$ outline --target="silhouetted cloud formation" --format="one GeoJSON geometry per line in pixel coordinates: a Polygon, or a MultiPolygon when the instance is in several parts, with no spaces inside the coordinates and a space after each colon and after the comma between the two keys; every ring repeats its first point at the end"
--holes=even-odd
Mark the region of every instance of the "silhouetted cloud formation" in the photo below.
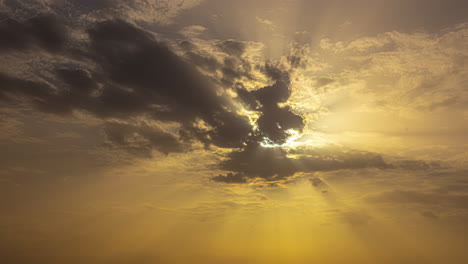
{"type": "Polygon", "coordinates": [[[212,178],[213,181],[227,183],[246,183],[247,181],[247,177],[246,177],[242,174],[237,174],[229,173],[225,175],[219,175],[212,178]]]}
{"type": "Polygon", "coordinates": [[[66,28],[61,20],[55,16],[51,15],[43,15],[31,18],[23,22],[11,18],[7,18],[0,23],[0,52],[5,52],[9,50],[23,50],[37,48],[41,48],[51,52],[56,52],[64,48],[64,46],[68,38],[66,28]]]}
{"type": "Polygon", "coordinates": [[[318,188],[322,187],[326,187],[327,185],[323,180],[317,177],[310,179],[310,181],[312,185],[313,186],[318,188]]]}
{"type": "Polygon", "coordinates": [[[252,143],[241,150],[231,152],[228,156],[229,158],[221,163],[221,168],[225,170],[237,172],[249,177],[258,177],[267,179],[282,178],[293,174],[297,171],[292,160],[286,157],[286,151],[280,148],[266,148],[261,146],[257,143],[252,143]]]}
{"type": "Polygon", "coordinates": [[[258,127],[262,134],[275,143],[281,144],[285,142],[289,135],[286,130],[293,129],[297,131],[302,131],[304,124],[303,118],[292,111],[289,106],[280,107],[278,103],[283,103],[287,101],[291,94],[290,86],[291,82],[289,73],[267,65],[265,69],[267,74],[275,82],[270,86],[264,87],[250,92],[243,89],[237,90],[238,94],[250,108],[261,112],[261,115],[258,121],[258,127]]]}
{"type": "MultiPolygon", "coordinates": [[[[231,99],[218,95],[212,82],[198,72],[163,44],[157,41],[148,33],[119,19],[97,23],[87,30],[89,42],[79,54],[96,64],[99,71],[79,68],[81,65],[62,66],[52,70],[62,87],[55,89],[45,82],[26,80],[2,75],[2,93],[5,98],[10,94],[18,94],[28,97],[42,110],[53,113],[62,114],[69,113],[76,109],[84,110],[102,118],[122,118],[145,114],[156,120],[167,122],[177,122],[181,124],[180,136],[186,140],[198,139],[208,145],[213,144],[220,147],[240,147],[254,131],[247,117],[238,115],[231,99]],[[202,129],[197,126],[198,121],[204,121],[211,129],[202,129]]],[[[243,92],[259,102],[262,107],[254,109],[263,112],[258,122],[260,136],[264,135],[275,142],[284,142],[288,135],[285,130],[293,128],[301,131],[303,124],[302,118],[294,113],[287,107],[279,107],[278,103],[285,102],[290,96],[290,75],[271,66],[266,66],[266,73],[275,81],[273,85],[251,92],[243,92]]],[[[50,27],[50,32],[61,32],[57,35],[38,40],[32,37],[35,31],[23,30],[17,38],[26,48],[38,44],[50,49],[63,46],[65,34],[63,28],[55,24],[57,20],[49,15],[28,21],[47,21],[36,24],[41,28],[41,23],[50,27]]],[[[245,49],[244,44],[234,41],[226,41],[219,45],[220,49],[233,56],[241,56],[245,49]]],[[[226,60],[222,69],[225,75],[236,75],[236,71],[228,66],[233,63],[226,60]]],[[[4,31],[13,34],[9,19],[1,23],[4,31]]],[[[10,46],[16,46],[13,41],[10,46]]]]}
{"type": "Polygon", "coordinates": [[[246,47],[244,43],[232,40],[228,40],[219,44],[219,47],[225,52],[230,55],[236,56],[239,57],[245,52],[246,47]]]}
{"type": "MultiPolygon", "coordinates": [[[[104,130],[109,145],[120,148],[140,157],[150,157],[153,149],[165,154],[188,151],[190,143],[200,141],[208,148],[212,145],[223,148],[235,148],[220,165],[220,169],[232,172],[214,177],[215,182],[242,183],[256,177],[271,180],[286,178],[298,172],[304,172],[373,167],[384,168],[390,167],[380,155],[364,152],[354,152],[326,154],[295,151],[296,157],[291,158],[285,149],[264,147],[260,143],[266,142],[274,146],[281,146],[293,133],[302,132],[306,121],[285,104],[291,96],[291,81],[293,70],[301,64],[301,57],[290,58],[290,67],[283,68],[269,63],[254,66],[243,56],[247,48],[245,43],[233,40],[219,42],[215,47],[227,56],[221,59],[197,53],[194,44],[184,40],[179,45],[186,54],[184,59],[145,30],[122,20],[110,20],[92,23],[83,31],[86,36],[80,45],[65,45],[71,38],[60,18],[50,15],[41,15],[24,21],[7,19],[0,22],[0,34],[5,37],[0,40],[0,52],[24,52],[38,49],[52,53],[60,51],[62,57],[70,57],[70,62],[47,65],[48,77],[40,76],[33,78],[0,73],[0,100],[12,102],[19,98],[26,99],[41,111],[62,115],[71,114],[75,110],[85,111],[105,121],[104,130]],[[269,79],[271,84],[252,90],[248,90],[236,81],[241,78],[253,79],[249,71],[256,66],[269,79]],[[178,124],[178,129],[168,133],[155,124],[134,124],[131,120],[142,117],[153,122],[178,124]],[[238,103],[242,103],[246,108],[259,114],[255,126],[246,116],[239,114],[238,103]],[[201,73],[197,67],[210,72],[222,72],[220,83],[201,73]],[[228,96],[223,90],[227,87],[237,93],[237,97],[228,96]]],[[[409,161],[401,166],[423,166],[409,161]]],[[[332,80],[324,80],[324,85],[332,80]]]]}
{"type": "MultiPolygon", "coordinates": [[[[240,175],[235,177],[254,178],[261,178],[269,180],[276,180],[283,179],[298,172],[331,171],[331,170],[348,169],[377,168],[392,168],[392,165],[386,163],[380,155],[374,153],[358,151],[352,151],[344,152],[337,150],[330,154],[324,152],[321,154],[310,152],[303,152],[304,154],[293,158],[287,156],[287,151],[278,147],[276,148],[264,147],[257,143],[250,143],[244,149],[232,152],[228,155],[228,159],[220,163],[220,169],[235,172],[240,175]],[[314,155],[306,155],[304,153],[312,154],[314,155]]],[[[221,175],[214,178],[215,181],[223,181],[230,182],[232,177],[227,174],[224,179],[221,175]]]]}
{"type": "Polygon", "coordinates": [[[152,157],[152,150],[155,149],[167,155],[167,154],[177,152],[183,152],[187,148],[175,136],[158,128],[153,127],[147,124],[143,124],[138,126],[113,122],[107,122],[103,128],[107,138],[114,147],[122,147],[129,152],[141,157],[152,157]]]}
{"type": "MultiPolygon", "coordinates": [[[[80,65],[74,65],[49,70],[54,72],[58,83],[63,84],[57,91],[44,82],[20,79],[2,74],[0,79],[3,97],[13,94],[25,96],[33,101],[41,110],[59,114],[69,113],[75,109],[85,110],[101,118],[125,118],[145,114],[156,120],[178,122],[182,125],[181,134],[187,140],[196,139],[222,147],[239,147],[252,130],[247,118],[236,114],[230,99],[216,94],[216,90],[212,83],[164,45],[158,42],[149,34],[123,21],[117,20],[98,23],[88,30],[90,48],[81,52],[87,60],[91,60],[99,66],[99,73],[89,69],[76,68],[80,65]],[[195,126],[200,119],[212,128],[207,131],[203,131],[195,126]]],[[[31,38],[30,43],[36,43],[31,38]]]]}

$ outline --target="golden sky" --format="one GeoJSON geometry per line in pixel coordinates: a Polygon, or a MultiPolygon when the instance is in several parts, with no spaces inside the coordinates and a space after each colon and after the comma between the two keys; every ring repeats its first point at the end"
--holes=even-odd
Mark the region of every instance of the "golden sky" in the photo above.
{"type": "Polygon", "coordinates": [[[0,0],[0,263],[11,264],[202,264],[355,264],[468,264],[468,30],[468,2],[460,0],[184,0],[0,0]]]}

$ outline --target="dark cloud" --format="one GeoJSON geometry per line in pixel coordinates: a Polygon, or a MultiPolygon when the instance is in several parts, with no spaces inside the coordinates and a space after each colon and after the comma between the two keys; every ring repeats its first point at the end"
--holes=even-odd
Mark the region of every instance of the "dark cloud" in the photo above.
{"type": "Polygon", "coordinates": [[[424,211],[420,213],[422,216],[428,218],[433,219],[437,219],[439,218],[438,215],[437,216],[434,212],[430,211],[424,211]]]}
{"type": "Polygon", "coordinates": [[[266,137],[271,141],[278,144],[283,144],[290,135],[287,130],[292,129],[301,132],[304,126],[304,122],[302,117],[294,113],[288,106],[280,107],[278,103],[283,103],[287,101],[291,94],[290,86],[291,82],[289,72],[282,71],[277,68],[267,65],[265,69],[266,74],[271,77],[274,82],[271,86],[268,86],[249,92],[243,89],[238,89],[238,95],[250,108],[262,112],[258,121],[258,126],[262,135],[266,137]]]}
{"type": "Polygon", "coordinates": [[[25,97],[38,109],[45,112],[51,112],[57,114],[63,114],[70,113],[71,110],[71,106],[65,97],[55,91],[51,86],[44,82],[27,80],[19,78],[8,76],[0,72],[0,100],[12,103],[16,101],[17,98],[25,97]]]}
{"type": "Polygon", "coordinates": [[[201,140],[213,139],[210,142],[220,146],[239,147],[252,130],[247,118],[234,113],[235,109],[229,99],[217,95],[216,90],[212,83],[171,51],[165,46],[157,42],[148,34],[122,21],[108,21],[97,24],[94,28],[89,30],[92,48],[99,63],[112,82],[131,88],[134,95],[140,97],[140,103],[145,103],[163,110],[156,109],[149,111],[154,118],[162,120],[181,122],[186,130],[185,135],[197,136],[201,140]],[[197,118],[203,120],[213,128],[210,132],[200,133],[193,125],[197,118]]]}
{"type": "Polygon", "coordinates": [[[191,3],[185,0],[160,0],[138,1],[112,0],[52,0],[42,1],[20,0],[5,0],[1,2],[7,10],[0,10],[0,14],[5,11],[21,16],[31,16],[46,12],[62,15],[68,19],[72,24],[80,24],[117,18],[124,19],[127,21],[152,23],[167,22],[180,11],[188,7],[196,5],[196,3],[191,3]]]}
{"type": "Polygon", "coordinates": [[[318,188],[325,187],[328,185],[321,179],[317,177],[314,178],[310,179],[310,181],[312,185],[313,186],[318,188]]]}
{"type": "Polygon", "coordinates": [[[195,45],[187,41],[179,44],[186,53],[186,57],[182,58],[148,32],[136,26],[121,20],[112,20],[94,23],[85,30],[89,38],[83,43],[70,49],[65,44],[66,28],[58,24],[59,18],[41,16],[22,23],[17,22],[3,25],[4,34],[13,34],[18,26],[21,34],[8,45],[17,49],[14,42],[26,39],[29,44],[19,47],[23,50],[31,50],[38,47],[51,51],[64,49],[62,54],[73,57],[70,62],[48,66],[50,77],[38,76],[26,79],[0,73],[0,98],[11,101],[20,97],[27,99],[41,111],[64,115],[72,113],[76,110],[85,111],[105,121],[104,131],[109,145],[122,149],[141,157],[150,157],[153,150],[165,153],[188,151],[187,145],[194,141],[200,141],[207,147],[213,145],[224,148],[235,148],[219,166],[232,174],[216,176],[213,180],[222,182],[241,183],[256,177],[270,180],[283,179],[299,172],[307,172],[372,167],[389,168],[380,155],[364,152],[319,153],[290,151],[297,156],[291,159],[285,149],[263,147],[260,142],[283,144],[290,135],[289,129],[301,132],[305,121],[289,107],[279,105],[287,102],[291,94],[291,70],[268,63],[260,67],[254,65],[242,58],[247,44],[233,40],[221,42],[217,46],[228,55],[221,61],[207,54],[198,53],[195,45]],[[222,89],[234,84],[241,78],[254,78],[247,73],[254,66],[270,78],[271,84],[252,91],[245,90],[240,83],[237,87],[238,98],[246,107],[259,113],[257,124],[258,129],[254,129],[248,118],[239,114],[232,98],[221,95],[222,89]],[[179,127],[173,135],[151,125],[132,124],[135,117],[143,117],[148,120],[175,123],[179,127]],[[218,82],[202,74],[198,69],[222,72],[223,80],[218,82]],[[115,122],[108,119],[121,120],[115,122]]]}
{"type": "Polygon", "coordinates": [[[229,173],[225,175],[219,175],[212,178],[213,181],[227,183],[245,183],[247,182],[247,178],[242,174],[237,174],[229,173]]]}
{"type": "Polygon", "coordinates": [[[134,27],[122,21],[107,21],[98,24],[89,30],[92,50],[97,61],[101,65],[111,81],[133,89],[136,96],[141,95],[150,97],[153,104],[164,104],[171,108],[186,108],[187,113],[202,114],[208,115],[215,111],[221,111],[223,104],[213,88],[208,82],[195,72],[177,56],[165,46],[155,41],[149,34],[134,27]]]}
{"type": "Polygon", "coordinates": [[[226,53],[233,56],[240,57],[243,55],[246,49],[246,45],[243,43],[238,41],[232,40],[226,40],[228,41],[224,41],[219,44],[218,45],[219,48],[226,53]]]}
{"type": "Polygon", "coordinates": [[[97,72],[89,69],[83,69],[83,65],[73,65],[61,66],[51,70],[55,76],[56,89],[40,81],[24,80],[2,74],[0,79],[3,96],[12,94],[25,96],[34,102],[40,110],[60,114],[70,113],[75,109],[87,111],[101,118],[126,118],[145,114],[156,120],[178,122],[182,125],[181,134],[188,140],[198,139],[208,144],[213,144],[223,147],[240,147],[252,130],[251,126],[247,118],[236,114],[231,99],[217,95],[216,86],[163,44],[155,40],[150,34],[123,21],[116,20],[97,23],[88,30],[90,42],[82,53],[86,55],[86,59],[99,65],[97,72]],[[199,129],[196,125],[199,120],[203,120],[211,129],[205,131],[199,129]]]}
{"type": "Polygon", "coordinates": [[[301,57],[299,56],[291,55],[286,57],[291,67],[296,68],[303,67],[303,61],[301,57]]]}
{"type": "Polygon", "coordinates": [[[89,94],[94,91],[98,89],[98,85],[97,80],[95,80],[96,76],[94,76],[89,72],[83,69],[70,69],[62,68],[56,70],[56,76],[61,80],[67,85],[75,92],[79,94],[89,94]]]}
{"type": "Polygon", "coordinates": [[[242,150],[231,152],[228,156],[229,158],[221,163],[221,168],[225,170],[231,171],[243,174],[251,178],[259,177],[267,179],[282,178],[289,176],[295,173],[297,170],[292,160],[286,157],[286,151],[280,148],[266,148],[261,146],[257,143],[251,143],[242,150]]]}
{"type": "Polygon", "coordinates": [[[222,64],[219,62],[213,57],[208,56],[199,54],[195,52],[190,51],[186,53],[186,55],[190,62],[204,70],[212,73],[221,68],[222,64]]]}
{"type": "Polygon", "coordinates": [[[102,10],[110,8],[114,6],[115,4],[116,3],[111,0],[68,0],[68,2],[72,4],[74,8],[72,9],[76,9],[84,13],[94,12],[98,10],[102,10]]]}
{"type": "Polygon", "coordinates": [[[425,205],[442,205],[455,208],[468,209],[468,195],[464,194],[439,193],[435,192],[421,192],[409,190],[392,190],[394,191],[389,191],[379,194],[367,197],[366,201],[374,203],[383,204],[402,204],[425,205]]]}
{"type": "Polygon", "coordinates": [[[4,52],[10,50],[23,50],[35,48],[40,48],[52,52],[56,52],[62,50],[68,38],[67,34],[67,30],[63,22],[55,16],[51,15],[41,15],[25,21],[20,21],[10,18],[6,18],[0,22],[0,52],[4,52]]]}
{"type": "Polygon", "coordinates": [[[8,98],[10,94],[11,95],[25,94],[30,97],[34,100],[38,100],[42,98],[47,97],[51,95],[51,89],[48,85],[31,81],[8,76],[7,74],[0,73],[0,92],[3,94],[4,98],[8,98]]]}
{"type": "MultiPolygon", "coordinates": [[[[57,66],[50,71],[55,75],[54,88],[40,80],[26,80],[2,75],[2,94],[13,94],[25,96],[33,101],[40,110],[58,114],[67,114],[76,109],[87,111],[101,118],[126,118],[134,116],[143,115],[165,122],[176,122],[181,125],[180,136],[185,140],[200,140],[208,146],[212,144],[229,148],[242,147],[246,141],[254,132],[248,118],[237,114],[231,99],[217,95],[217,88],[211,80],[199,73],[196,69],[147,32],[120,20],[113,20],[96,23],[88,29],[89,41],[80,52],[84,60],[90,61],[99,67],[92,69],[87,69],[80,65],[57,66]],[[197,125],[202,120],[209,127],[202,129],[197,125]]],[[[258,103],[254,110],[262,112],[258,123],[258,134],[266,137],[276,143],[284,142],[289,135],[286,130],[291,129],[302,130],[303,120],[288,107],[278,107],[279,103],[286,102],[290,95],[290,78],[288,73],[271,66],[265,66],[265,73],[273,79],[275,84],[250,92],[241,89],[240,93],[249,96],[258,103]]],[[[223,81],[228,84],[234,83],[236,79],[246,75],[251,64],[240,59],[246,48],[244,43],[235,41],[223,41],[218,46],[230,56],[221,64],[213,58],[189,51],[188,56],[191,62],[209,71],[220,69],[224,77],[223,81]]],[[[38,46],[48,43],[47,50],[63,46],[62,38],[49,36],[36,41],[38,46]]],[[[36,26],[40,28],[59,20],[52,17],[34,18],[29,21],[38,21],[36,26]]],[[[188,50],[192,50],[191,43],[180,44],[188,50]]],[[[4,30],[11,33],[14,28],[6,25],[4,30]]],[[[65,36],[64,30],[54,30],[62,33],[57,36],[65,36]]],[[[32,48],[26,45],[23,49],[32,48]]]]}
{"type": "Polygon", "coordinates": [[[247,60],[243,58],[239,58],[232,56],[231,57],[225,58],[221,67],[220,71],[223,77],[220,81],[220,84],[227,87],[231,87],[235,85],[241,85],[243,80],[255,80],[255,78],[252,74],[252,70],[256,67],[257,69],[263,67],[258,65],[253,65],[247,60]]]}
{"type": "Polygon", "coordinates": [[[249,59],[242,56],[245,52],[247,45],[246,43],[231,40],[227,41],[218,42],[215,46],[225,52],[224,55],[214,55],[208,52],[202,50],[193,43],[188,41],[182,41],[178,46],[185,52],[185,56],[189,62],[196,66],[203,71],[210,73],[220,73],[222,77],[213,79],[217,84],[223,87],[230,88],[236,85],[241,85],[243,80],[256,80],[252,73],[255,68],[263,68],[263,65],[253,64],[249,59]]]}
{"type": "MultiPolygon", "coordinates": [[[[390,168],[391,166],[385,162],[381,156],[374,153],[354,151],[342,152],[337,151],[332,154],[323,153],[319,154],[311,152],[307,154],[297,155],[293,158],[288,157],[286,149],[278,148],[263,147],[258,143],[254,142],[249,144],[241,150],[232,152],[228,155],[228,159],[220,163],[220,169],[234,172],[243,175],[248,178],[261,178],[269,180],[276,180],[285,178],[293,175],[298,172],[304,172],[327,171],[345,169],[380,168],[390,168]]],[[[319,184],[315,179],[315,184],[319,184]]]]}
{"type": "Polygon", "coordinates": [[[400,168],[408,170],[423,170],[436,169],[440,169],[444,167],[440,162],[434,161],[411,160],[399,160],[392,163],[394,168],[400,168]]]}
{"type": "Polygon", "coordinates": [[[183,152],[187,150],[185,146],[177,138],[171,134],[163,131],[159,128],[147,124],[139,125],[132,125],[113,122],[107,122],[104,127],[104,130],[106,137],[109,141],[111,146],[119,148],[123,148],[127,151],[138,156],[145,157],[151,157],[153,149],[157,150],[162,153],[166,154],[177,152],[183,152]]]}

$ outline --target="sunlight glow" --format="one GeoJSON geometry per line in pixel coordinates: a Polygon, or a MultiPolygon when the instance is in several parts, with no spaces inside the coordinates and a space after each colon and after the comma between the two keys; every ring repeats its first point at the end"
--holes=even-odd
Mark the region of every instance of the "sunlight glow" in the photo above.
{"type": "Polygon", "coordinates": [[[323,134],[316,132],[309,134],[301,134],[300,132],[293,129],[288,129],[290,130],[285,131],[290,135],[284,144],[277,144],[267,137],[264,137],[261,143],[259,144],[263,147],[272,148],[286,148],[290,149],[305,145],[308,146],[321,146],[329,144],[330,142],[323,134]]]}

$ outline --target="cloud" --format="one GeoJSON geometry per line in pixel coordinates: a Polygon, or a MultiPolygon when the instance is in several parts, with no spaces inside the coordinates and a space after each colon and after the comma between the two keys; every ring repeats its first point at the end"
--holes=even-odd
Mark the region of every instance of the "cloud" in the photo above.
{"type": "Polygon", "coordinates": [[[292,160],[286,157],[286,152],[280,148],[266,148],[261,146],[257,143],[251,143],[242,150],[232,152],[228,155],[228,159],[224,161],[220,164],[221,169],[240,173],[248,177],[253,178],[257,177],[274,180],[274,178],[282,178],[293,175],[296,171],[295,167],[292,160]]]}
{"type": "Polygon", "coordinates": [[[53,97],[52,90],[47,84],[43,83],[39,83],[32,81],[8,76],[2,73],[0,73],[1,96],[0,97],[4,100],[8,101],[12,100],[11,95],[23,95],[27,96],[32,99],[33,103],[40,107],[42,99],[46,99],[50,97],[53,97]]]}
{"type": "Polygon", "coordinates": [[[60,66],[50,69],[55,79],[52,83],[61,87],[52,87],[49,82],[26,80],[1,74],[0,79],[2,86],[2,94],[4,98],[11,98],[11,95],[24,96],[29,99],[41,110],[58,114],[66,114],[76,110],[84,110],[102,118],[127,118],[140,115],[147,115],[153,119],[165,122],[177,122],[181,124],[181,134],[186,140],[197,139],[209,144],[213,144],[224,147],[239,147],[252,129],[247,118],[236,114],[232,100],[225,96],[218,96],[216,88],[212,83],[163,44],[157,41],[148,33],[120,20],[98,22],[88,29],[89,43],[81,53],[85,60],[89,60],[98,65],[99,71],[83,67],[79,64],[60,66]],[[203,130],[196,125],[201,121],[205,122],[210,129],[203,130]]]}
{"type": "MultiPolygon", "coordinates": [[[[207,148],[215,147],[232,149],[218,168],[231,173],[214,177],[215,181],[240,183],[257,177],[268,180],[284,179],[300,172],[369,168],[429,168],[429,164],[412,160],[391,164],[385,162],[380,154],[347,150],[338,150],[332,153],[318,153],[311,150],[288,150],[280,147],[294,133],[302,133],[306,126],[306,120],[289,101],[293,93],[293,85],[301,75],[296,73],[310,60],[306,47],[293,47],[291,54],[278,61],[266,62],[250,54],[253,43],[231,39],[219,41],[183,40],[176,47],[157,38],[152,32],[124,20],[114,19],[77,25],[70,23],[65,27],[60,22],[63,18],[50,14],[30,18],[24,21],[8,19],[0,22],[4,34],[13,38],[3,41],[3,52],[16,56],[39,49],[46,52],[56,60],[42,65],[40,74],[34,71],[28,75],[13,73],[0,73],[0,99],[11,102],[26,100],[41,111],[61,115],[71,115],[77,111],[85,112],[101,119],[105,125],[103,130],[110,146],[122,149],[141,157],[151,157],[152,151],[158,151],[165,154],[189,151],[191,143],[200,142],[207,148]],[[75,29],[84,35],[78,41],[69,37],[75,29]],[[170,132],[164,131],[164,126],[174,126],[170,132]],[[206,50],[200,51],[199,45],[205,45],[206,50]],[[257,117],[248,116],[245,111],[252,113],[257,117]],[[136,119],[146,120],[144,125],[136,119]],[[68,46],[69,41],[77,42],[68,46]],[[64,62],[58,63],[59,57],[64,62]]],[[[336,85],[339,81],[339,77],[316,77],[316,85],[320,87],[336,85]]],[[[377,40],[348,44],[349,49],[369,49],[377,40]]]]}
{"type": "Polygon", "coordinates": [[[191,37],[196,37],[202,34],[208,29],[203,26],[197,25],[191,25],[193,26],[188,26],[182,29],[180,33],[185,36],[190,38],[191,37]]]}
{"type": "Polygon", "coordinates": [[[422,216],[430,219],[437,219],[439,218],[438,215],[437,215],[431,211],[424,211],[420,213],[422,216]]]}
{"type": "Polygon", "coordinates": [[[227,183],[246,183],[247,181],[246,177],[244,175],[240,174],[237,174],[229,173],[225,175],[219,175],[212,178],[213,181],[227,183]]]}
{"type": "Polygon", "coordinates": [[[104,126],[104,133],[111,147],[123,148],[127,151],[138,156],[147,158],[152,156],[152,150],[155,149],[164,154],[183,152],[188,148],[173,135],[167,132],[162,131],[160,128],[146,124],[135,125],[118,123],[116,122],[107,122],[104,126]]]}
{"type": "MultiPolygon", "coordinates": [[[[279,103],[286,102],[290,94],[290,78],[288,72],[271,65],[264,66],[263,71],[275,83],[252,92],[241,90],[247,95],[258,101],[261,107],[255,110],[262,113],[258,121],[259,130],[255,132],[248,118],[237,113],[237,108],[233,99],[225,94],[219,94],[220,90],[212,81],[162,43],[156,40],[147,32],[121,20],[109,20],[91,25],[87,30],[87,42],[80,46],[78,52],[66,50],[62,52],[66,55],[73,56],[82,63],[73,62],[60,65],[52,64],[48,70],[49,77],[46,81],[43,77],[30,79],[11,76],[3,73],[0,76],[2,98],[12,100],[18,97],[24,97],[30,101],[40,110],[50,113],[65,115],[70,114],[77,110],[87,112],[104,119],[115,118],[126,119],[143,115],[150,119],[166,122],[175,122],[179,124],[179,138],[184,141],[199,140],[207,146],[212,145],[229,148],[240,147],[255,133],[255,138],[265,136],[276,142],[283,142],[289,134],[284,131],[291,129],[301,130],[303,125],[302,118],[294,113],[288,106],[278,107],[279,103]]],[[[220,69],[223,73],[224,79],[233,82],[247,71],[239,72],[238,63],[247,66],[248,62],[242,59],[247,47],[246,43],[229,40],[218,43],[217,47],[228,56],[221,65],[216,59],[201,56],[196,53],[187,53],[192,62],[215,70],[220,69]]],[[[25,37],[24,51],[31,50],[38,40],[25,37]]],[[[174,148],[164,148],[164,153],[178,150],[177,144],[174,148]]],[[[48,21],[59,21],[48,15],[48,21]]],[[[3,26],[9,29],[8,22],[3,22],[3,26]]],[[[121,127],[134,132],[135,128],[121,127]]],[[[121,140],[114,143],[118,145],[125,143],[121,140]]],[[[108,137],[115,140],[119,137],[108,137]]],[[[106,131],[115,129],[106,128],[106,131]]]]}
{"type": "Polygon", "coordinates": [[[433,161],[413,160],[397,160],[392,163],[393,168],[399,168],[409,170],[429,170],[440,169],[444,167],[444,166],[441,162],[433,161]]]}
{"type": "Polygon", "coordinates": [[[340,216],[341,220],[345,222],[350,225],[358,227],[362,226],[366,226],[373,218],[367,214],[362,212],[345,211],[341,212],[341,210],[338,215],[340,216]]]}
{"type": "Polygon", "coordinates": [[[261,58],[262,48],[262,44],[257,42],[234,40],[235,39],[225,40],[204,40],[191,38],[181,41],[178,45],[182,56],[215,82],[217,86],[223,87],[226,90],[231,90],[235,87],[241,87],[251,89],[257,89],[261,86],[269,85],[270,77],[265,74],[265,60],[261,58]]]}
{"type": "Polygon", "coordinates": [[[327,188],[328,186],[322,179],[318,177],[315,177],[311,179],[310,180],[312,186],[320,189],[327,188]]]}
{"type": "Polygon", "coordinates": [[[182,11],[191,8],[200,4],[204,0],[139,0],[135,1],[113,0],[65,0],[61,1],[51,0],[34,1],[24,0],[13,0],[9,1],[4,1],[3,4],[7,10],[23,10],[20,12],[29,16],[40,13],[66,14],[75,20],[80,23],[87,22],[95,22],[119,18],[124,20],[133,22],[162,23],[164,24],[171,23],[176,16],[182,11]]]}
{"type": "Polygon", "coordinates": [[[67,34],[67,30],[62,21],[53,15],[43,15],[31,18],[25,21],[20,21],[10,18],[3,20],[0,24],[0,53],[12,50],[24,50],[34,48],[41,48],[51,52],[57,52],[64,48],[64,46],[68,38],[67,34]]]}
{"type": "MultiPolygon", "coordinates": [[[[428,162],[417,160],[393,160],[385,161],[381,154],[340,147],[334,147],[312,148],[298,147],[294,149],[284,149],[280,147],[265,147],[256,142],[251,142],[241,150],[233,151],[227,155],[227,159],[223,160],[219,165],[220,169],[233,172],[225,176],[221,175],[215,177],[217,181],[224,181],[235,183],[234,179],[239,179],[238,183],[242,183],[246,180],[259,178],[270,181],[282,180],[292,176],[298,173],[322,172],[338,170],[374,168],[388,170],[423,171],[443,168],[441,164],[437,162],[428,162]]],[[[319,188],[326,188],[329,186],[322,179],[315,177],[310,180],[313,186],[319,188]]]]}
{"type": "Polygon", "coordinates": [[[333,41],[329,39],[322,39],[320,43],[324,56],[330,61],[337,59],[332,63],[336,73],[333,78],[343,83],[362,82],[356,85],[360,96],[357,100],[383,100],[391,103],[389,105],[403,109],[421,112],[433,111],[445,108],[463,107],[462,103],[467,101],[467,96],[463,89],[466,85],[466,79],[467,41],[468,24],[464,23],[447,28],[437,33],[422,32],[406,33],[393,31],[346,41],[333,41]]]}
{"type": "Polygon", "coordinates": [[[464,210],[468,210],[468,196],[466,193],[462,194],[441,193],[431,192],[427,192],[408,190],[395,190],[391,191],[388,191],[375,195],[368,196],[365,201],[380,204],[405,204],[422,205],[426,206],[431,205],[442,205],[453,208],[459,208],[464,210]]]}
{"type": "Polygon", "coordinates": [[[265,19],[263,19],[257,16],[256,19],[257,22],[261,24],[263,24],[267,26],[273,26],[274,24],[271,20],[265,19]]]}
{"type": "Polygon", "coordinates": [[[292,129],[296,131],[301,131],[304,126],[303,118],[292,111],[289,106],[279,106],[279,104],[287,101],[291,94],[291,90],[290,86],[291,82],[289,72],[282,71],[274,67],[267,66],[265,69],[266,73],[274,80],[273,84],[250,92],[244,89],[239,89],[237,92],[240,98],[253,110],[261,112],[258,122],[259,129],[265,137],[272,142],[281,144],[284,143],[289,136],[288,130],[292,129]]]}
{"type": "Polygon", "coordinates": [[[243,43],[238,41],[232,40],[227,40],[220,43],[219,46],[223,51],[230,55],[240,57],[244,53],[246,49],[246,45],[243,43]]]}
{"type": "MultiPolygon", "coordinates": [[[[41,111],[68,116],[77,110],[87,112],[105,120],[115,118],[124,120],[140,116],[166,123],[175,122],[179,124],[178,139],[186,142],[195,140],[204,143],[207,147],[213,145],[224,148],[242,148],[248,141],[257,140],[267,137],[274,142],[281,143],[289,136],[286,130],[293,129],[300,131],[304,124],[301,117],[293,112],[288,106],[278,106],[287,101],[290,95],[290,74],[287,70],[268,64],[262,66],[261,71],[273,84],[253,91],[241,90],[246,96],[237,98],[241,100],[251,97],[258,102],[259,108],[251,109],[261,113],[256,130],[247,116],[238,114],[238,103],[228,93],[224,93],[214,80],[204,75],[191,64],[171,50],[167,45],[157,40],[148,32],[122,20],[109,20],[89,25],[84,31],[86,36],[81,44],[63,51],[61,56],[70,58],[69,62],[61,64],[53,63],[46,65],[47,74],[33,77],[20,76],[16,77],[1,72],[0,79],[2,86],[1,95],[4,100],[13,100],[21,97],[27,99],[41,111]]],[[[247,43],[232,40],[216,43],[217,48],[227,56],[221,64],[217,58],[204,57],[194,52],[189,42],[182,43],[188,58],[197,65],[213,70],[220,70],[223,74],[221,83],[230,86],[241,77],[254,78],[249,75],[250,62],[243,56],[248,47],[247,43]]],[[[20,51],[27,52],[37,46],[48,50],[50,46],[43,46],[41,41],[31,37],[24,37],[24,48],[20,51]]],[[[48,25],[53,29],[59,18],[47,14],[48,25]]],[[[51,45],[59,45],[64,48],[62,39],[50,38],[51,45]]],[[[11,29],[7,20],[1,23],[5,29],[11,29]]],[[[177,145],[173,148],[164,148],[163,152],[177,150],[177,145]]],[[[61,32],[60,36],[65,35],[64,29],[53,31],[61,32]]],[[[26,30],[23,35],[35,35],[26,30]]],[[[115,140],[119,137],[108,137],[115,140]]]]}
{"type": "MultiPolygon", "coordinates": [[[[260,178],[272,181],[277,180],[284,179],[299,172],[306,172],[327,171],[345,169],[380,168],[389,168],[392,166],[387,164],[380,155],[373,153],[354,151],[350,151],[342,152],[334,150],[330,153],[318,151],[303,151],[302,153],[291,151],[287,151],[279,147],[274,148],[268,147],[264,147],[257,143],[250,143],[243,149],[238,151],[234,151],[228,154],[228,158],[220,163],[220,168],[227,171],[231,171],[236,173],[237,177],[249,178],[251,179],[260,178]],[[295,154],[294,157],[288,157],[288,154],[295,154]]],[[[217,177],[218,180],[223,178],[217,177]]]]}

